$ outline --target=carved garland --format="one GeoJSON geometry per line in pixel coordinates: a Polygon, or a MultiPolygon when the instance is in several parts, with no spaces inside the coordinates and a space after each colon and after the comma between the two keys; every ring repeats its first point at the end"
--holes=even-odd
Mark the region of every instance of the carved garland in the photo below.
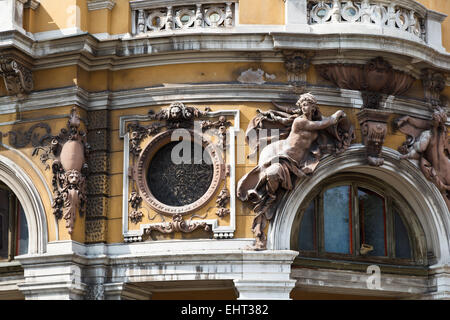
{"type": "Polygon", "coordinates": [[[40,157],[41,162],[46,165],[46,170],[51,167],[47,164],[47,160],[52,160],[51,166],[53,175],[52,182],[54,199],[52,205],[54,215],[59,219],[64,218],[70,235],[72,234],[77,212],[83,215],[86,209],[86,180],[88,172],[87,158],[90,147],[87,142],[87,138],[85,133],[79,129],[80,125],[80,118],[73,107],[67,127],[61,130],[58,136],[52,136],[51,142],[43,146],[39,146],[35,148],[32,154],[34,156],[38,155],[40,150],[44,152],[40,157]]]}

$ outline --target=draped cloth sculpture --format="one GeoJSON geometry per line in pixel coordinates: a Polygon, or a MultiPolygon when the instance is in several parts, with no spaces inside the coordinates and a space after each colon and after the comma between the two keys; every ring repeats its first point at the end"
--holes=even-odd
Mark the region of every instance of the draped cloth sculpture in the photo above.
{"type": "Polygon", "coordinates": [[[443,108],[436,106],[434,109],[431,120],[427,120],[406,116],[400,118],[396,120],[396,125],[400,131],[408,136],[407,141],[399,148],[399,152],[403,154],[400,158],[417,160],[420,168],[422,172],[428,180],[435,184],[443,196],[449,209],[450,209],[450,148],[446,126],[447,114],[443,108]]]}
{"type": "Polygon", "coordinates": [[[316,99],[310,92],[300,96],[295,109],[274,104],[278,110],[271,110],[267,112],[258,111],[258,115],[250,122],[246,134],[246,139],[253,155],[259,150],[261,150],[258,165],[238,181],[237,196],[244,202],[251,203],[255,216],[252,227],[255,237],[255,243],[252,249],[259,250],[266,249],[266,238],[264,231],[267,222],[273,219],[279,203],[286,191],[292,190],[297,180],[306,178],[314,172],[322,156],[329,154],[337,154],[346,150],[354,138],[354,129],[343,111],[339,110],[330,117],[323,117],[318,108],[316,99]],[[271,134],[265,135],[269,129],[271,134]],[[274,141],[277,137],[279,141],[274,141]]]}

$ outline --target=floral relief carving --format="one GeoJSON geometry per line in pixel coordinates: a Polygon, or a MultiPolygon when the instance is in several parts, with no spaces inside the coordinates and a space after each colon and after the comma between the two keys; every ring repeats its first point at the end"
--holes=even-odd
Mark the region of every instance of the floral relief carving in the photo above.
{"type": "Polygon", "coordinates": [[[59,219],[64,218],[70,235],[72,234],[77,213],[83,215],[86,210],[86,180],[88,172],[87,157],[90,147],[87,142],[86,133],[80,130],[81,121],[74,107],[71,113],[68,123],[67,128],[61,129],[60,134],[52,137],[51,141],[43,146],[39,146],[35,148],[32,155],[37,156],[41,150],[40,160],[46,165],[46,170],[50,168],[46,161],[51,160],[53,195],[54,199],[52,205],[54,215],[59,219]]]}

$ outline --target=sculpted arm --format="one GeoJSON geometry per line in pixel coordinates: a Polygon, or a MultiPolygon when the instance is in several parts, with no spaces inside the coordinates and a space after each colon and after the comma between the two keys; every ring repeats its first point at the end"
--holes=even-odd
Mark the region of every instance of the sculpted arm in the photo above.
{"type": "Polygon", "coordinates": [[[344,112],[342,110],[338,110],[336,113],[331,116],[320,121],[310,121],[304,122],[303,126],[303,129],[310,131],[316,130],[320,130],[325,129],[337,123],[339,119],[345,116],[344,112]]]}
{"type": "Polygon", "coordinates": [[[419,129],[429,129],[430,126],[429,121],[421,119],[415,118],[409,116],[405,116],[401,118],[398,121],[397,125],[400,127],[404,125],[405,124],[409,124],[419,129]]]}

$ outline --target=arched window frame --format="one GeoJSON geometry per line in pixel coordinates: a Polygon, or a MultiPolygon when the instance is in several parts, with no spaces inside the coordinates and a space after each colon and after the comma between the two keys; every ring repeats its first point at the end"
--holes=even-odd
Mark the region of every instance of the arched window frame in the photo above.
{"type": "Polygon", "coordinates": [[[314,258],[329,260],[345,260],[359,262],[365,262],[395,265],[427,265],[427,252],[424,232],[418,219],[408,204],[400,194],[391,187],[372,177],[354,173],[341,173],[328,178],[323,181],[313,188],[311,192],[306,196],[299,209],[292,225],[291,236],[291,249],[299,251],[299,257],[314,258]],[[360,224],[358,214],[358,204],[357,197],[353,196],[352,209],[352,218],[353,222],[352,231],[352,246],[351,254],[325,252],[323,242],[324,242],[323,229],[323,212],[322,201],[325,190],[342,185],[351,185],[353,193],[357,192],[357,188],[360,187],[374,191],[385,198],[386,210],[386,231],[387,237],[388,255],[384,257],[380,256],[359,255],[360,244],[359,233],[360,224]],[[304,214],[312,201],[317,201],[315,205],[315,209],[316,239],[317,243],[315,251],[309,251],[299,250],[298,243],[299,230],[304,214]],[[399,258],[395,257],[394,253],[395,249],[395,239],[393,219],[394,219],[394,209],[396,209],[407,231],[409,237],[411,250],[411,259],[399,258]]]}

